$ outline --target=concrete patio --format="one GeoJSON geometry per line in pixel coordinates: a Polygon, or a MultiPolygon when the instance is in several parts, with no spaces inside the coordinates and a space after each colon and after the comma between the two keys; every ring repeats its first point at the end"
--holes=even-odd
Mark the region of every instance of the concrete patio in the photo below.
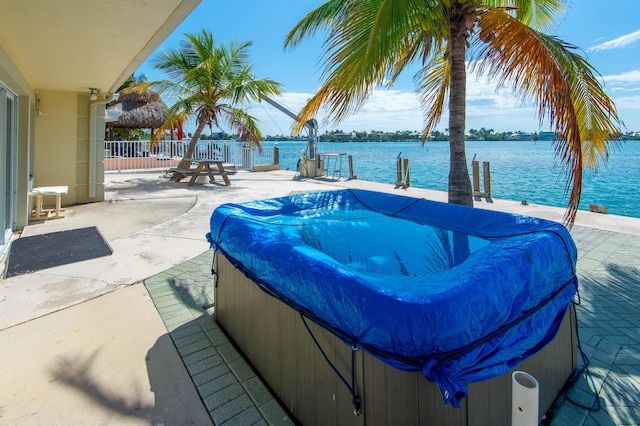
{"type": "MultiPolygon", "coordinates": [[[[64,219],[33,223],[24,229],[23,236],[96,225],[115,252],[110,256],[62,266],[0,281],[0,424],[288,424],[292,421],[203,308],[212,304],[211,271],[212,254],[205,239],[211,213],[219,204],[288,195],[292,192],[339,189],[349,187],[402,193],[446,202],[446,193],[413,188],[396,190],[392,185],[353,180],[295,179],[292,172],[280,171],[264,173],[238,173],[231,178],[232,186],[174,184],[158,174],[106,175],[106,202],[69,207],[64,219]]],[[[602,408],[599,412],[582,409],[561,397],[554,417],[544,422],[556,425],[640,425],[640,317],[637,306],[640,295],[640,220],[581,211],[572,233],[579,251],[578,266],[581,302],[577,308],[582,347],[590,360],[590,368],[602,408]]],[[[476,206],[562,221],[563,209],[498,200],[477,200],[476,206]]],[[[595,394],[583,377],[568,395],[583,405],[593,405],[595,394]]]]}

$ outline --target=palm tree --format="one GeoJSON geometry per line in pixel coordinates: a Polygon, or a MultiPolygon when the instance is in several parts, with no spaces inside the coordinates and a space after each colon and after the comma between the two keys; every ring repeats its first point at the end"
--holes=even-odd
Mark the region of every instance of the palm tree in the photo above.
{"type": "MultiPolygon", "coordinates": [[[[163,125],[151,136],[151,148],[157,147],[161,140],[168,135],[170,140],[177,140],[181,141],[184,137],[184,127],[187,117],[185,111],[180,111],[175,116],[174,120],[170,122],[165,121],[163,125]]],[[[171,156],[175,155],[176,146],[171,143],[171,150],[170,154],[171,156]]]]}
{"type": "Polygon", "coordinates": [[[257,125],[256,119],[238,105],[260,100],[264,95],[276,95],[281,93],[280,83],[267,79],[257,79],[253,74],[247,51],[253,42],[238,43],[233,41],[216,45],[212,34],[203,28],[199,33],[185,34],[186,39],[180,42],[180,48],[167,50],[156,55],[153,60],[155,68],[165,71],[172,80],[145,83],[150,86],[158,88],[160,92],[176,99],[175,103],[169,107],[169,112],[166,122],[169,128],[184,114],[195,117],[197,127],[178,167],[184,167],[193,156],[199,137],[206,125],[220,127],[225,123],[231,130],[238,133],[240,139],[254,143],[259,147],[263,137],[257,125]]]}
{"type": "Polygon", "coordinates": [[[548,121],[557,134],[556,155],[567,172],[566,191],[571,193],[565,221],[569,228],[573,225],[580,201],[583,167],[597,168],[599,162],[607,162],[610,139],[620,134],[620,122],[614,105],[599,83],[596,72],[577,51],[576,47],[544,33],[565,10],[568,0],[329,0],[303,18],[288,34],[285,47],[295,47],[305,38],[328,28],[325,45],[323,85],[300,112],[301,123],[313,116],[324,103],[328,106],[331,119],[338,121],[358,110],[375,88],[392,85],[400,73],[411,63],[418,62],[420,67],[415,77],[425,116],[423,142],[440,121],[447,100],[449,111],[450,164],[448,202],[472,206],[473,202],[465,152],[466,62],[482,76],[485,72],[496,79],[499,88],[511,84],[523,100],[532,100],[537,104],[540,123],[548,121]]]}

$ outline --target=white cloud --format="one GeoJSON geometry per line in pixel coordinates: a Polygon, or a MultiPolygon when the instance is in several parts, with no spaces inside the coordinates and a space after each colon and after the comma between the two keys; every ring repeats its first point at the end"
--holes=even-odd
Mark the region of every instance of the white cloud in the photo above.
{"type": "MultiPolygon", "coordinates": [[[[318,116],[321,132],[339,129],[346,131],[369,131],[373,130],[388,131],[406,130],[421,131],[424,125],[423,112],[416,94],[408,91],[379,89],[374,91],[366,104],[354,115],[339,123],[327,122],[327,112],[322,110],[318,116]]],[[[495,84],[485,78],[478,79],[475,74],[470,73],[467,80],[467,128],[492,128],[498,131],[533,131],[539,128],[534,108],[529,105],[522,105],[519,97],[506,87],[497,92],[495,84]]],[[[291,134],[294,121],[270,105],[264,104],[251,107],[251,113],[260,120],[264,134],[291,134]]],[[[313,94],[307,93],[286,93],[273,99],[294,112],[298,112],[313,94]]],[[[446,107],[437,129],[443,130],[448,127],[448,112],[446,107]]]]}
{"type": "Polygon", "coordinates": [[[496,83],[491,81],[488,77],[479,77],[474,73],[469,73],[467,77],[467,87],[466,92],[467,98],[467,102],[482,101],[490,103],[494,108],[513,108],[521,103],[517,94],[514,93],[511,87],[507,87],[497,90],[496,83]]]}
{"type": "Polygon", "coordinates": [[[627,96],[623,95],[613,97],[618,113],[619,117],[625,125],[627,131],[640,131],[640,95],[631,95],[627,96]]]}
{"type": "MultiPolygon", "coordinates": [[[[478,129],[482,127],[493,129],[497,132],[522,130],[523,131],[536,131],[540,129],[536,106],[532,103],[522,104],[521,100],[508,86],[498,91],[494,83],[483,77],[478,79],[475,74],[469,73],[467,81],[467,131],[472,128],[478,129]]],[[[322,110],[318,116],[321,133],[338,129],[345,131],[369,131],[373,130],[390,131],[404,130],[421,131],[424,125],[422,109],[417,96],[411,91],[379,89],[373,92],[369,100],[358,113],[339,123],[331,123],[326,120],[327,114],[322,110]]],[[[640,116],[637,112],[640,108],[640,69],[603,77],[607,84],[606,89],[616,104],[621,119],[626,123],[628,129],[640,129],[640,116]]],[[[290,134],[293,124],[293,120],[281,112],[266,104],[251,107],[251,113],[259,119],[264,133],[269,135],[290,134]]],[[[311,97],[313,93],[286,93],[274,99],[294,112],[298,112],[311,97]]],[[[447,106],[437,129],[442,130],[448,127],[447,106]]],[[[548,124],[543,122],[542,130],[549,130],[544,127],[548,124]]]]}
{"type": "MultiPolygon", "coordinates": [[[[326,110],[321,110],[318,116],[321,134],[326,130],[341,129],[345,131],[361,131],[380,130],[385,131],[408,130],[422,130],[422,111],[415,93],[396,90],[374,90],[367,103],[354,115],[338,123],[328,122],[327,118],[329,115],[326,110]]],[[[251,113],[260,120],[264,134],[290,134],[294,123],[288,116],[270,105],[265,103],[251,107],[251,113]]],[[[294,93],[290,92],[274,98],[274,100],[296,114],[313,95],[309,93],[294,93]]]]}
{"type": "Polygon", "coordinates": [[[412,92],[405,92],[397,90],[374,90],[371,97],[363,108],[363,111],[372,112],[397,111],[414,111],[420,108],[420,105],[417,96],[412,92]]]}
{"type": "Polygon", "coordinates": [[[599,44],[588,49],[590,51],[598,51],[615,49],[622,48],[632,45],[640,40],[640,30],[638,30],[633,32],[599,44]]]}
{"type": "Polygon", "coordinates": [[[605,89],[614,102],[616,106],[620,119],[625,123],[627,129],[631,131],[637,131],[640,127],[640,114],[637,113],[640,111],[640,95],[637,94],[640,90],[640,69],[603,76],[605,84],[605,89]]]}
{"type": "Polygon", "coordinates": [[[630,110],[634,111],[634,115],[637,115],[640,108],[640,95],[636,95],[632,96],[622,96],[614,98],[614,101],[619,111],[626,111],[630,110]]]}
{"type": "Polygon", "coordinates": [[[619,74],[603,76],[606,83],[640,83],[640,69],[634,70],[626,72],[619,74]]]}

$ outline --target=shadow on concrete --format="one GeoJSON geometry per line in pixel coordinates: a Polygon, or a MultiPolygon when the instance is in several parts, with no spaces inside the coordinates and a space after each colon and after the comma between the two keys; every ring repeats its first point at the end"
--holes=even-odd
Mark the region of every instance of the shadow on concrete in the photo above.
{"type": "Polygon", "coordinates": [[[152,424],[193,425],[208,425],[213,423],[198,394],[179,356],[169,335],[165,334],[159,338],[149,350],[145,358],[150,389],[154,396],[154,402],[150,402],[146,391],[141,383],[131,382],[126,384],[128,389],[118,392],[113,383],[101,382],[96,379],[96,359],[99,355],[99,350],[87,355],[82,354],[62,358],[57,361],[50,371],[54,381],[61,382],[81,393],[93,402],[107,410],[132,419],[143,419],[152,424]]]}
{"type": "Polygon", "coordinates": [[[127,388],[120,391],[112,382],[103,382],[97,378],[105,376],[97,371],[97,359],[100,355],[99,350],[87,355],[83,354],[58,358],[50,372],[54,380],[61,382],[88,397],[91,401],[107,410],[132,419],[141,419],[153,424],[190,425],[208,425],[213,424],[211,417],[205,406],[183,361],[181,352],[176,348],[175,339],[188,336],[201,328],[197,321],[201,317],[197,312],[205,313],[203,306],[213,304],[213,297],[210,267],[207,263],[211,252],[206,252],[199,258],[203,260],[192,265],[184,271],[174,270],[177,275],[167,277],[166,282],[180,298],[179,304],[196,311],[194,318],[175,328],[169,333],[162,335],[147,352],[145,358],[149,389],[144,389],[147,383],[143,381],[121,382],[126,384],[127,388]],[[153,393],[153,402],[149,397],[149,390],[153,393]]]}
{"type": "Polygon", "coordinates": [[[149,418],[147,413],[154,409],[147,404],[143,403],[142,393],[137,390],[138,397],[133,399],[117,395],[110,394],[106,385],[98,382],[93,378],[94,363],[99,354],[98,350],[88,355],[79,355],[72,357],[64,357],[57,361],[51,371],[54,380],[58,381],[81,392],[95,403],[126,416],[144,418],[149,418]]]}
{"type": "Polygon", "coordinates": [[[223,191],[232,191],[237,188],[231,178],[231,185],[227,186],[221,181],[216,180],[215,183],[197,184],[189,187],[187,179],[178,183],[170,181],[166,178],[151,179],[150,178],[129,178],[125,180],[114,180],[110,181],[108,190],[106,193],[110,199],[116,198],[142,199],[147,198],[158,198],[196,195],[200,193],[214,191],[218,192],[223,191]]]}

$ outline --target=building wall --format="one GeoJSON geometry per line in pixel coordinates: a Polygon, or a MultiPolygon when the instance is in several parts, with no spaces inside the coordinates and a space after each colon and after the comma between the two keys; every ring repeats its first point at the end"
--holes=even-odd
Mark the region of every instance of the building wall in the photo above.
{"type": "MultiPolygon", "coordinates": [[[[12,182],[4,182],[6,186],[13,185],[16,191],[9,195],[12,200],[2,200],[2,204],[11,204],[13,211],[9,230],[19,230],[28,224],[32,201],[29,197],[30,189],[37,186],[52,186],[65,185],[69,187],[69,193],[63,196],[63,205],[100,201],[104,200],[103,146],[104,142],[104,103],[96,104],[96,139],[90,142],[89,137],[91,113],[88,94],[81,94],[69,92],[39,91],[30,88],[26,79],[0,45],[0,82],[15,95],[17,100],[17,125],[16,129],[17,145],[11,155],[16,157],[15,168],[7,173],[2,173],[0,178],[5,179],[10,175],[12,182]],[[95,147],[95,166],[90,171],[90,148],[92,142],[95,147]],[[90,196],[89,187],[90,175],[94,176],[95,186],[94,196],[90,196]]],[[[0,256],[3,254],[7,241],[2,240],[0,250],[0,256]]],[[[46,200],[48,204],[54,200],[46,200]]]]}
{"type": "Polygon", "coordinates": [[[40,91],[39,96],[39,108],[41,115],[37,117],[36,122],[34,187],[49,186],[69,186],[69,193],[62,196],[63,205],[74,204],[76,199],[76,150],[77,128],[76,124],[77,106],[77,94],[73,93],[48,91],[40,91]]]}
{"type": "Polygon", "coordinates": [[[63,206],[104,200],[103,168],[104,146],[104,119],[98,117],[104,117],[104,104],[97,104],[95,118],[91,114],[91,102],[88,95],[68,92],[43,91],[39,93],[41,114],[36,121],[35,158],[35,186],[68,186],[69,190],[68,194],[62,196],[63,206]],[[95,134],[99,137],[94,141],[90,137],[92,117],[97,123],[95,134]],[[90,180],[95,180],[95,196],[89,191],[90,180]],[[90,148],[93,142],[96,155],[92,157],[90,148]],[[89,167],[92,162],[94,167],[89,167]]]}

